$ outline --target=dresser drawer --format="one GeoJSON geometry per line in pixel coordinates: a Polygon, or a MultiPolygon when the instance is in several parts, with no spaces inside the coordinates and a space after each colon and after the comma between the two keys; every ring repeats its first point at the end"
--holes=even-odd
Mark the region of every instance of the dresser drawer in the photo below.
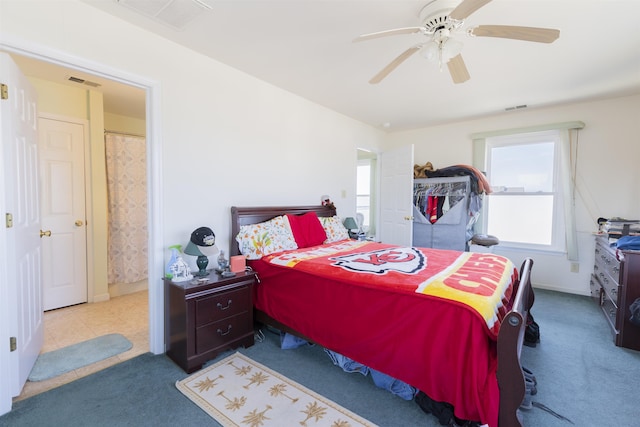
{"type": "Polygon", "coordinates": [[[616,321],[617,313],[617,306],[603,293],[601,304],[601,308],[611,327],[617,335],[616,321]]]}
{"type": "Polygon", "coordinates": [[[614,281],[617,283],[619,281],[620,273],[620,262],[616,257],[614,252],[598,243],[595,250],[595,262],[594,271],[600,278],[602,274],[607,275],[614,281]]]}
{"type": "Polygon", "coordinates": [[[598,280],[594,274],[591,275],[590,284],[590,294],[592,299],[599,305],[600,305],[601,301],[601,295],[603,291],[599,281],[598,280]]]}
{"type": "Polygon", "coordinates": [[[253,331],[252,316],[248,312],[231,317],[227,317],[222,320],[205,325],[196,329],[196,353],[202,353],[230,343],[244,336],[253,331]]]}
{"type": "Polygon", "coordinates": [[[251,309],[250,294],[250,286],[241,286],[241,287],[198,299],[195,303],[196,327],[200,327],[212,322],[229,317],[233,316],[240,313],[245,312],[251,309]]]}
{"type": "Polygon", "coordinates": [[[599,272],[595,277],[598,282],[607,296],[614,304],[617,308],[618,304],[619,286],[618,282],[605,272],[599,272]]]}

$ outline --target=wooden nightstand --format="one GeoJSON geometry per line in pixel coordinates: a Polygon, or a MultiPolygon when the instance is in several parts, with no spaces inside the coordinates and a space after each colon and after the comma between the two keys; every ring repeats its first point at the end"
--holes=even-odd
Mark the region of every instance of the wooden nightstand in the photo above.
{"type": "Polygon", "coordinates": [[[191,281],[175,283],[165,278],[165,326],[167,355],[188,373],[194,372],[202,367],[203,363],[215,357],[222,351],[242,346],[249,347],[254,344],[252,288],[256,280],[254,273],[241,272],[230,278],[224,278],[212,270],[206,281],[195,283],[191,281]]]}

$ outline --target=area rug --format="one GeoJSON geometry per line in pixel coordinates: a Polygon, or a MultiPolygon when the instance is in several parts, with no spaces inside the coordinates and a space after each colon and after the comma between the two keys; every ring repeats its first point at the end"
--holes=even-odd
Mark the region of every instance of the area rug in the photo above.
{"type": "Polygon", "coordinates": [[[28,378],[29,381],[42,381],[114,356],[130,349],[133,345],[127,338],[120,334],[109,334],[48,352],[39,355],[31,372],[28,378]]]}
{"type": "Polygon", "coordinates": [[[185,395],[223,426],[262,427],[303,426],[346,427],[371,426],[375,425],[326,398],[239,353],[236,353],[182,380],[176,381],[176,387],[185,395]]]}

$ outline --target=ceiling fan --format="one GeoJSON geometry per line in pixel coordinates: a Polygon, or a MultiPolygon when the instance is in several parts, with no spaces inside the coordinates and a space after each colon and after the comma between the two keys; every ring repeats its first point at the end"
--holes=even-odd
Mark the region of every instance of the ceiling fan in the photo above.
{"type": "MultiPolygon", "coordinates": [[[[463,0],[460,4],[458,0],[433,0],[424,6],[420,13],[421,26],[399,28],[361,35],[352,41],[357,42],[383,37],[404,34],[421,34],[427,37],[427,41],[415,45],[404,51],[373,77],[368,83],[376,84],[381,81],[402,63],[418,51],[429,60],[438,63],[441,68],[446,63],[453,82],[457,84],[469,80],[470,76],[460,52],[463,44],[452,36],[462,31],[465,21],[471,14],[492,0],[463,0]]],[[[501,25],[480,25],[466,30],[467,35],[479,37],[491,37],[522,40],[543,43],[551,43],[559,37],[559,30],[543,28],[501,25]]]]}

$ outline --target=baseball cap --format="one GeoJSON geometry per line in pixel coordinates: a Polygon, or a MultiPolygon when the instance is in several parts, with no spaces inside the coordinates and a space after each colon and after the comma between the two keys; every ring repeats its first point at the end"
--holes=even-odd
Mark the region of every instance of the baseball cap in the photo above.
{"type": "Polygon", "coordinates": [[[214,255],[218,253],[218,249],[215,245],[215,235],[213,231],[207,227],[200,227],[193,231],[191,235],[190,242],[197,246],[204,255],[209,256],[214,255]]]}

